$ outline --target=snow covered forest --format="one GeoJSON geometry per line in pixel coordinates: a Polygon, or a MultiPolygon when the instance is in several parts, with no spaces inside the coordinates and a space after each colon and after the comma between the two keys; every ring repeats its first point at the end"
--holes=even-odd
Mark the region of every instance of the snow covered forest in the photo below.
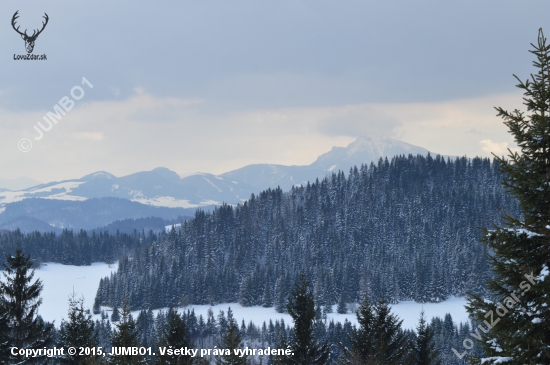
{"type": "Polygon", "coordinates": [[[43,233],[36,231],[24,234],[19,229],[14,231],[1,231],[0,236],[0,257],[4,258],[6,254],[12,254],[18,246],[27,254],[31,255],[35,266],[39,266],[43,262],[53,262],[68,265],[90,265],[95,262],[115,263],[121,255],[127,255],[131,252],[150,245],[158,240],[157,235],[150,231],[146,234],[142,232],[134,232],[134,234],[119,233],[111,234],[107,232],[92,233],[82,230],[76,232],[66,229],[61,233],[47,232],[43,233]]]}
{"type": "Polygon", "coordinates": [[[120,306],[125,297],[131,309],[174,307],[190,304],[209,304],[238,302],[245,306],[265,305],[284,312],[286,300],[300,270],[304,270],[312,283],[316,303],[327,308],[331,305],[358,302],[365,294],[374,301],[383,297],[391,303],[406,300],[421,302],[440,302],[451,295],[462,296],[468,291],[484,295],[484,280],[490,275],[478,229],[501,221],[502,212],[520,216],[517,201],[504,192],[497,163],[488,159],[448,158],[410,155],[381,160],[376,164],[352,169],[347,176],[342,172],[334,173],[322,180],[284,192],[280,189],[269,189],[235,207],[224,204],[212,213],[198,211],[193,219],[183,223],[180,230],[161,236],[157,242],[134,251],[131,257],[121,260],[117,273],[100,281],[94,309],[104,306],[120,306]]]}

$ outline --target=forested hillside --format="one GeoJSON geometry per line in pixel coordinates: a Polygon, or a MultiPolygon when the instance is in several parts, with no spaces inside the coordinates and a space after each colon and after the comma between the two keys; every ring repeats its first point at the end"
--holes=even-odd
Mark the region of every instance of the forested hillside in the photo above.
{"type": "Polygon", "coordinates": [[[157,235],[151,231],[147,234],[137,231],[131,234],[116,232],[111,234],[106,231],[89,233],[83,230],[76,232],[65,229],[59,235],[53,232],[47,233],[34,232],[30,233],[23,233],[19,230],[11,231],[4,231],[0,233],[0,263],[2,263],[7,254],[13,254],[18,247],[33,258],[34,266],[38,265],[42,262],[55,262],[70,265],[90,265],[94,262],[100,262],[113,263],[120,258],[158,241],[157,235]]]}
{"type": "Polygon", "coordinates": [[[496,163],[481,158],[452,160],[410,155],[397,157],[351,170],[347,178],[342,171],[303,187],[297,187],[286,193],[279,189],[265,191],[236,207],[225,205],[211,213],[197,212],[194,218],[184,223],[178,233],[174,229],[158,243],[137,252],[131,259],[122,261],[116,274],[101,281],[95,304],[119,306],[125,296],[132,308],[156,308],[191,303],[200,304],[238,301],[245,306],[262,305],[284,310],[284,302],[299,270],[305,269],[314,286],[316,303],[320,305],[357,302],[363,293],[375,300],[383,295],[388,301],[413,300],[420,302],[438,302],[452,295],[462,295],[467,291],[482,292],[484,280],[489,274],[477,227],[500,221],[501,211],[518,215],[518,203],[506,194],[500,184],[501,177],[496,163]]]}

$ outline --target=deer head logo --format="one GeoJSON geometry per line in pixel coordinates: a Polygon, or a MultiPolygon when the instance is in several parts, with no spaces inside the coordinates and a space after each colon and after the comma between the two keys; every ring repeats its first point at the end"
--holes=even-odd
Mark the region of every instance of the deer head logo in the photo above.
{"type": "Polygon", "coordinates": [[[45,12],[45,16],[43,17],[46,21],[42,23],[42,29],[38,30],[34,30],[32,35],[29,36],[26,29],[24,32],[19,31],[19,25],[16,29],[16,20],[19,16],[17,10],[12,18],[12,26],[15,31],[20,34],[22,38],[25,42],[26,51],[30,54],[34,48],[35,42],[39,34],[43,31],[47,24],[49,19],[48,15],[45,12]]]}

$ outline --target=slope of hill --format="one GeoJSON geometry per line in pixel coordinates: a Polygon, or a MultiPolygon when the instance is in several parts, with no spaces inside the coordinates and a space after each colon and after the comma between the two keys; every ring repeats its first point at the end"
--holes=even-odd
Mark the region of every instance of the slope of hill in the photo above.
{"type": "Polygon", "coordinates": [[[286,193],[279,189],[264,191],[237,207],[223,206],[210,214],[202,213],[183,223],[180,230],[162,237],[160,248],[145,249],[131,260],[122,262],[115,277],[103,279],[98,292],[98,300],[102,305],[120,306],[123,292],[132,299],[130,305],[134,308],[154,308],[177,306],[182,302],[198,304],[233,302],[237,301],[246,306],[274,304],[284,311],[284,302],[300,270],[305,270],[314,286],[316,302],[322,305],[332,305],[338,302],[356,302],[364,293],[374,300],[383,297],[392,302],[411,300],[419,302],[439,302],[451,296],[463,296],[467,291],[483,294],[488,268],[484,248],[479,242],[480,231],[476,228],[500,221],[502,212],[515,216],[519,213],[517,201],[507,195],[502,185],[498,164],[485,159],[458,159],[447,161],[440,157],[401,156],[352,171],[348,176],[334,173],[317,183],[295,188],[286,193]]]}
{"type": "Polygon", "coordinates": [[[0,179],[0,191],[5,190],[18,190],[25,189],[41,184],[41,183],[35,180],[28,177],[21,177],[14,179],[0,179]]]}
{"type": "Polygon", "coordinates": [[[148,233],[150,230],[157,234],[166,230],[166,227],[171,227],[174,225],[181,225],[181,222],[191,219],[189,216],[180,216],[172,220],[168,220],[156,217],[152,217],[132,219],[117,220],[103,227],[99,227],[90,231],[99,233],[106,232],[110,234],[122,233],[131,234],[135,231],[148,233]]]}
{"type": "Polygon", "coordinates": [[[94,198],[83,201],[71,201],[48,199],[27,199],[7,205],[0,216],[0,227],[21,228],[21,224],[17,224],[13,222],[23,222],[22,217],[30,217],[32,222],[41,224],[33,225],[34,229],[26,228],[25,231],[35,230],[44,231],[56,231],[40,228],[45,224],[58,228],[83,229],[92,229],[105,226],[117,220],[157,217],[167,220],[172,220],[180,216],[189,216],[193,214],[193,210],[188,210],[181,208],[154,207],[124,199],[107,197],[109,198],[94,198]]]}
{"type": "Polygon", "coordinates": [[[55,227],[39,219],[33,217],[27,216],[19,216],[21,217],[16,217],[0,224],[0,230],[14,231],[17,229],[24,233],[28,233],[36,231],[41,232],[52,232],[59,233],[63,230],[61,228],[55,227]]]}

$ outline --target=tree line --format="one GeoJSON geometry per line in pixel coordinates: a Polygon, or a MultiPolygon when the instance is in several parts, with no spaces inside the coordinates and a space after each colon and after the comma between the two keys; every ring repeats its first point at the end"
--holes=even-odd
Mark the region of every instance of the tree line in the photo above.
{"type": "Polygon", "coordinates": [[[18,229],[14,231],[0,231],[0,254],[2,258],[7,254],[14,252],[18,248],[32,256],[34,268],[38,266],[43,262],[54,262],[69,265],[90,265],[94,262],[115,263],[122,255],[128,255],[159,240],[158,235],[151,231],[147,233],[136,231],[130,234],[117,231],[111,234],[106,231],[102,232],[88,232],[84,230],[76,231],[66,229],[58,234],[54,232],[39,232],[23,233],[18,229]]]}

